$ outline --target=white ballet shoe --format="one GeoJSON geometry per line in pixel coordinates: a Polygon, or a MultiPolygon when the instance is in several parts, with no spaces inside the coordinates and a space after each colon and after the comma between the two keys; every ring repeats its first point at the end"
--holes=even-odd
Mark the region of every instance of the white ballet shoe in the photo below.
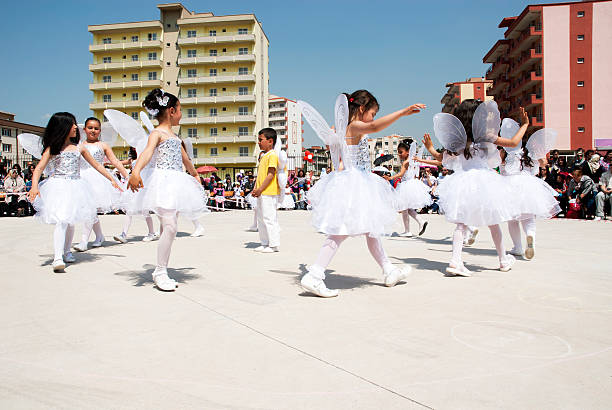
{"type": "Polygon", "coordinates": [[[512,267],[516,260],[514,256],[507,254],[506,254],[505,258],[501,261],[499,270],[503,272],[506,272],[510,271],[512,267]]]}
{"type": "Polygon", "coordinates": [[[531,260],[534,256],[535,252],[534,243],[534,238],[531,234],[526,237],[527,247],[525,251],[525,257],[527,260],[531,260]]]}
{"type": "Polygon", "coordinates": [[[267,254],[270,253],[275,253],[279,252],[279,248],[277,247],[266,247],[260,251],[258,252],[267,254]]]}
{"type": "Polygon", "coordinates": [[[257,226],[252,226],[248,228],[244,231],[249,232],[258,232],[258,230],[257,226]]]}
{"type": "Polygon", "coordinates": [[[193,237],[200,237],[204,235],[205,233],[204,227],[203,226],[199,226],[190,236],[193,237]]]}
{"type": "Polygon", "coordinates": [[[151,234],[148,234],[142,238],[142,241],[145,242],[150,242],[159,239],[159,235],[155,233],[151,234]]]}
{"type": "Polygon", "coordinates": [[[127,238],[126,234],[122,232],[120,235],[113,236],[113,239],[119,242],[124,244],[127,243],[127,238]]]}
{"type": "Polygon", "coordinates": [[[446,269],[446,273],[450,275],[467,277],[471,277],[472,276],[471,271],[470,271],[462,264],[456,264],[452,261],[446,269]]]}
{"type": "Polygon", "coordinates": [[[63,272],[65,268],[65,262],[61,259],[57,259],[52,262],[52,266],[53,272],[63,272]]]}
{"type": "Polygon", "coordinates": [[[476,237],[479,231],[478,229],[474,229],[471,234],[466,244],[470,246],[474,244],[476,237]]]}
{"type": "Polygon", "coordinates": [[[255,253],[256,252],[261,252],[265,249],[269,247],[266,244],[265,246],[263,245],[258,246],[260,247],[254,248],[255,253]]]}
{"type": "Polygon", "coordinates": [[[390,287],[394,286],[401,281],[407,278],[411,271],[411,266],[405,266],[401,268],[394,266],[389,272],[383,272],[385,279],[385,286],[390,287]]]}
{"type": "Polygon", "coordinates": [[[177,285],[176,281],[170,278],[169,277],[165,268],[158,268],[153,272],[153,279],[155,284],[157,288],[163,291],[173,291],[176,289],[177,285]]]}
{"type": "Polygon", "coordinates": [[[428,225],[428,223],[429,222],[425,221],[422,226],[418,235],[419,236],[421,236],[425,231],[428,225]]]}
{"type": "Polygon", "coordinates": [[[406,232],[401,233],[397,236],[404,237],[412,237],[413,235],[410,231],[406,231],[406,232]]]}
{"type": "Polygon", "coordinates": [[[307,273],[301,278],[300,284],[303,289],[320,297],[327,298],[335,297],[339,294],[338,290],[332,290],[327,288],[323,280],[316,277],[309,273],[307,273]]]}
{"type": "Polygon", "coordinates": [[[73,246],[73,250],[74,249],[79,252],[84,252],[88,250],[88,246],[87,243],[80,243],[78,244],[73,246]]]}
{"type": "Polygon", "coordinates": [[[76,259],[73,254],[72,252],[68,252],[63,255],[63,260],[67,263],[72,263],[76,261],[76,259]]]}
{"type": "Polygon", "coordinates": [[[104,241],[104,237],[100,238],[96,238],[94,242],[92,242],[91,246],[94,248],[101,247],[104,241]]]}
{"type": "Polygon", "coordinates": [[[515,256],[523,256],[523,250],[521,249],[512,248],[508,253],[515,256]]]}

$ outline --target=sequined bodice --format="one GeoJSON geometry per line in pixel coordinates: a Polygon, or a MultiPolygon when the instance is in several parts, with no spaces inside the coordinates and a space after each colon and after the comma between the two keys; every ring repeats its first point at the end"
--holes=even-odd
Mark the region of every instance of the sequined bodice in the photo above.
{"type": "Polygon", "coordinates": [[[101,164],[103,164],[103,162],[105,154],[103,149],[97,144],[85,144],[85,147],[96,161],[101,164]]]}
{"type": "Polygon", "coordinates": [[[70,179],[76,179],[80,178],[80,167],[81,153],[77,150],[72,151],[63,151],[51,159],[52,166],[54,170],[52,177],[70,179]]]}
{"type": "Polygon", "coordinates": [[[182,171],[182,163],[181,140],[176,137],[172,137],[160,142],[156,150],[157,151],[156,160],[156,168],[161,169],[173,170],[178,171],[182,171]]]}
{"type": "Polygon", "coordinates": [[[351,165],[356,168],[362,170],[369,172],[371,171],[371,166],[368,143],[368,137],[364,136],[358,144],[352,145],[348,145],[348,150],[350,158],[351,165]]]}

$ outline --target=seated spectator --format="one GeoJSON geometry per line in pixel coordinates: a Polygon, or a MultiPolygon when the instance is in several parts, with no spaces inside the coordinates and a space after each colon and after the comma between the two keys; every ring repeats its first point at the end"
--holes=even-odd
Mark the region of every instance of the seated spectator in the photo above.
{"type": "MultiPolygon", "coordinates": [[[[556,198],[562,210],[563,217],[567,213],[568,203],[568,189],[566,179],[567,173],[561,172],[557,174],[555,179],[551,186],[557,193],[556,198]]],[[[559,217],[562,215],[556,215],[559,217]]]]}
{"type": "Polygon", "coordinates": [[[231,178],[231,177],[228,173],[225,178],[224,189],[227,191],[231,191],[233,188],[233,184],[231,178]]]}
{"type": "Polygon", "coordinates": [[[218,207],[224,208],[225,196],[225,192],[224,185],[222,181],[218,181],[216,187],[213,191],[215,206],[218,207]]]}
{"type": "Polygon", "coordinates": [[[560,157],[557,163],[558,172],[568,172],[567,162],[565,157],[560,157]]]}
{"type": "Polygon", "coordinates": [[[584,149],[582,148],[578,148],[575,153],[574,157],[569,165],[573,173],[573,168],[582,166],[582,165],[584,161],[584,149]]]}
{"type": "Polygon", "coordinates": [[[605,155],[600,159],[600,164],[604,169],[605,171],[609,170],[610,166],[612,163],[612,150],[607,150],[605,155]]]}
{"type": "Polygon", "coordinates": [[[10,169],[8,177],[4,180],[4,187],[6,194],[5,202],[8,206],[7,213],[19,216],[25,216],[28,209],[28,206],[26,198],[27,192],[25,183],[22,177],[18,173],[17,168],[10,169]]]}
{"type": "Polygon", "coordinates": [[[605,204],[607,201],[610,207],[610,212],[612,212],[612,167],[609,167],[607,171],[600,176],[599,182],[599,186],[600,192],[597,193],[596,198],[596,215],[595,220],[605,219],[605,204]]]}
{"type": "Polygon", "coordinates": [[[7,176],[8,175],[7,168],[5,164],[0,164],[0,185],[2,184],[4,180],[7,176]]]}
{"type": "Polygon", "coordinates": [[[596,185],[590,177],[583,175],[581,167],[576,167],[572,173],[572,178],[569,183],[568,188],[569,198],[576,200],[577,204],[580,204],[581,211],[583,218],[588,218],[594,215],[595,211],[595,198],[597,191],[596,185]]]}
{"type": "Polygon", "coordinates": [[[604,171],[600,164],[600,156],[597,154],[592,154],[588,160],[583,163],[582,168],[583,175],[587,176],[591,178],[595,184],[599,183],[600,178],[604,171]]]}

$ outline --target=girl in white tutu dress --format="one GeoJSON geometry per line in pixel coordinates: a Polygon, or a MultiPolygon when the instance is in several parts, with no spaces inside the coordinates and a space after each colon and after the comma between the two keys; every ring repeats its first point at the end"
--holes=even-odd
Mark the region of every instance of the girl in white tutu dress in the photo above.
{"type": "Polygon", "coordinates": [[[317,111],[302,100],[298,102],[305,118],[330,149],[335,170],[318,181],[308,192],[307,198],[312,208],[312,223],[319,232],[325,233],[327,237],[314,264],[309,267],[308,272],[301,280],[301,286],[306,290],[322,297],[338,296],[338,291],[328,289],[324,283],[325,271],[341,243],[349,236],[364,235],[370,252],[383,271],[386,286],[393,286],[407,277],[410,267],[399,268],[391,264],[382,247],[380,236],[391,229],[395,222],[397,213],[393,188],[387,181],[372,173],[368,147],[368,133],[378,132],[386,128],[402,117],[414,114],[426,107],[422,104],[416,104],[378,119],[373,120],[379,108],[379,104],[372,94],[365,90],[360,90],[350,94],[342,94],[336,99],[335,114],[335,131],[331,130],[317,111]]]}
{"type": "MultiPolygon", "coordinates": [[[[509,253],[518,256],[523,256],[520,225],[521,224],[526,235],[526,243],[527,247],[524,252],[524,256],[528,261],[534,257],[535,251],[536,218],[550,219],[562,210],[556,199],[556,191],[545,181],[535,176],[539,170],[539,166],[546,166],[546,154],[554,147],[557,134],[553,129],[540,129],[530,136],[523,150],[520,145],[514,148],[506,148],[500,152],[502,156],[502,163],[500,167],[501,174],[505,176],[513,192],[518,198],[520,214],[518,218],[508,221],[508,229],[513,242],[513,247],[509,253]]],[[[506,137],[515,133],[519,129],[519,125],[513,120],[507,118],[502,121],[501,136],[506,137]]]]}
{"type": "Polygon", "coordinates": [[[104,167],[94,159],[88,150],[76,145],[78,141],[76,119],[71,113],[61,112],[55,114],[51,117],[42,137],[42,156],[32,176],[32,187],[28,195],[30,200],[37,212],[35,218],[45,223],[55,224],[54,237],[54,259],[52,265],[54,272],[60,272],[64,270],[66,262],[75,262],[74,257],[70,251],[74,230],[74,224],[79,223],[93,224],[97,217],[96,211],[97,205],[92,189],[86,181],[80,177],[81,161],[83,159],[108,180],[113,188],[121,191],[116,181],[104,167]],[[43,170],[51,176],[39,185],[39,180],[43,170]]]}
{"type": "MultiPolygon", "coordinates": [[[[410,230],[410,216],[418,223],[419,227],[418,235],[420,236],[425,232],[428,222],[422,222],[416,211],[432,204],[432,200],[429,188],[419,180],[417,178],[419,171],[419,164],[416,160],[417,154],[417,143],[410,139],[406,139],[398,144],[398,156],[403,161],[401,169],[399,173],[389,178],[391,180],[402,179],[395,191],[396,193],[397,208],[400,212],[404,226],[404,232],[398,235],[404,237],[411,237],[413,236],[410,230]]],[[[422,150],[418,153],[422,155],[422,150]]]]}
{"type": "MultiPolygon", "coordinates": [[[[107,213],[120,208],[120,203],[121,193],[95,169],[88,164],[85,164],[81,171],[81,178],[86,181],[92,190],[94,200],[96,204],[98,213],[107,213]]],[[[108,144],[99,140],[102,126],[100,122],[97,118],[91,117],[84,122],[84,131],[86,140],[81,142],[81,147],[87,149],[92,156],[99,164],[103,166],[105,156],[124,178],[128,177],[127,172],[121,163],[116,157],[108,144]]],[[[74,246],[75,250],[82,252],[87,250],[89,237],[93,229],[95,235],[95,239],[91,247],[99,247],[103,244],[104,239],[99,220],[97,216],[93,224],[86,223],[83,229],[82,238],[80,243],[74,246]]],[[[113,177],[118,186],[119,182],[113,177]]]]}
{"type": "Polygon", "coordinates": [[[209,211],[206,205],[206,195],[200,183],[198,175],[179,137],[174,134],[171,127],[179,125],[181,117],[180,103],[175,96],[160,89],[154,89],[145,98],[143,105],[159,122],[159,126],[149,135],[147,144],[131,174],[127,187],[133,191],[144,190],[139,199],[140,206],[144,212],[155,212],[159,217],[162,231],[159,239],[156,269],[153,273],[153,279],[159,290],[170,291],[176,290],[177,283],[167,275],[167,267],[172,244],[177,232],[177,221],[179,213],[192,220],[209,211]],[[155,166],[145,187],[140,174],[142,170],[149,162],[155,155],[155,166]],[[183,164],[191,175],[183,173],[183,164]]]}
{"type": "Polygon", "coordinates": [[[436,151],[428,135],[425,136],[425,146],[436,160],[440,160],[445,167],[454,171],[452,175],[445,177],[438,187],[439,203],[441,211],[448,221],[457,224],[453,236],[453,250],[452,257],[446,272],[450,275],[471,276],[471,272],[464,266],[462,258],[462,249],[467,226],[488,226],[490,230],[498,254],[501,271],[509,271],[514,262],[514,257],[505,253],[500,224],[518,217],[518,203],[514,194],[502,176],[492,169],[500,164],[500,158],[496,145],[507,147],[518,146],[529,124],[529,118],[521,107],[522,126],[511,139],[498,137],[501,122],[497,104],[493,101],[481,102],[477,100],[469,99],[462,102],[455,110],[455,115],[440,112],[434,116],[434,130],[436,136],[446,150],[443,154],[436,151]]]}

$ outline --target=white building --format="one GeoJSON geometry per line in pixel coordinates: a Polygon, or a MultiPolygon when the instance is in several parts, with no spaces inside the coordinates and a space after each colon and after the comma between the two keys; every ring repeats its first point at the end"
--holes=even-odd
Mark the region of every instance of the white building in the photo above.
{"type": "Polygon", "coordinates": [[[294,170],[303,167],[303,154],[302,152],[303,134],[301,112],[296,102],[292,100],[274,95],[270,95],[269,100],[269,127],[273,128],[281,139],[283,147],[286,151],[288,156],[288,170],[294,170]]]}
{"type": "Polygon", "coordinates": [[[407,138],[413,138],[409,136],[392,135],[388,136],[385,136],[381,138],[373,138],[368,141],[370,156],[372,162],[380,156],[389,154],[395,156],[392,160],[384,163],[385,166],[392,165],[393,170],[397,172],[401,166],[401,162],[397,154],[397,149],[400,142],[407,138]]]}

